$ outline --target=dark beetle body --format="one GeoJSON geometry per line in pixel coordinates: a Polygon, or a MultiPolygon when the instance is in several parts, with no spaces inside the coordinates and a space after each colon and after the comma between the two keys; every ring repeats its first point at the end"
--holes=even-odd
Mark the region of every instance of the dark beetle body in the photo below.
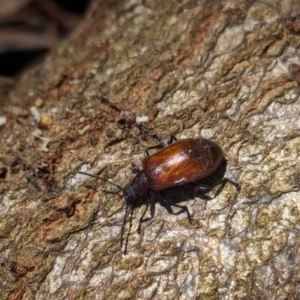
{"type": "Polygon", "coordinates": [[[137,167],[137,175],[133,178],[132,182],[124,187],[124,196],[128,205],[134,205],[137,196],[146,194],[151,189],[157,191],[198,181],[207,177],[217,170],[223,161],[224,159],[222,149],[215,143],[209,140],[200,138],[192,138],[178,141],[172,144],[152,155],[145,158],[142,163],[143,169],[139,171],[137,167]]]}

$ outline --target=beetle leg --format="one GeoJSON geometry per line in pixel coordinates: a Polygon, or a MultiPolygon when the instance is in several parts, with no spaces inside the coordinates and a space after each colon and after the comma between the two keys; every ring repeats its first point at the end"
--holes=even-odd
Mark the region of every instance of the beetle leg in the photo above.
{"type": "Polygon", "coordinates": [[[152,146],[147,148],[146,150],[145,148],[144,154],[145,152],[145,157],[149,157],[150,156],[149,151],[149,150],[157,148],[163,148],[166,146],[162,145],[155,145],[157,146],[152,146]]]}
{"type": "Polygon", "coordinates": [[[205,180],[198,182],[192,182],[197,188],[197,189],[202,191],[204,192],[208,192],[212,190],[214,188],[219,185],[222,187],[228,182],[232,183],[235,187],[237,185],[230,180],[226,178],[222,178],[224,179],[205,180]]]}
{"type": "Polygon", "coordinates": [[[204,193],[200,195],[199,196],[198,194],[199,198],[202,198],[200,199],[208,201],[214,199],[214,197],[212,197],[205,195],[205,193],[204,193]]]}
{"type": "Polygon", "coordinates": [[[153,200],[153,198],[151,198],[151,195],[148,195],[147,199],[146,208],[143,213],[139,221],[139,224],[137,229],[137,233],[139,233],[140,235],[142,223],[146,222],[152,219],[154,219],[153,218],[155,214],[155,204],[153,200]],[[144,218],[145,215],[147,211],[149,206],[150,206],[150,217],[144,218]]]}
{"type": "Polygon", "coordinates": [[[238,192],[242,191],[241,190],[241,188],[239,184],[227,178],[225,178],[222,180],[226,182],[225,183],[227,182],[231,184],[235,187],[238,192]]]}
{"type": "Polygon", "coordinates": [[[224,187],[227,182],[231,184],[235,187],[238,192],[240,192],[240,185],[234,182],[227,178],[225,178],[219,183],[220,185],[220,186],[217,191],[215,195],[214,194],[214,198],[220,194],[224,187]]]}
{"type": "Polygon", "coordinates": [[[129,226],[129,230],[125,240],[124,249],[124,255],[128,254],[127,253],[127,248],[129,236],[131,228],[132,220],[132,216],[134,208],[130,207],[127,204],[126,207],[123,223],[121,229],[120,245],[120,249],[122,249],[123,245],[124,238],[125,226],[129,215],[129,219],[130,223],[129,226]]]}
{"type": "Polygon", "coordinates": [[[163,145],[161,146],[165,147],[164,143],[163,143],[157,134],[153,134],[152,137],[153,138],[158,142],[158,145],[163,145]]]}
{"type": "MultiPolygon", "coordinates": [[[[150,156],[149,151],[149,150],[157,148],[165,148],[166,146],[160,139],[156,134],[152,135],[153,139],[154,137],[158,142],[158,144],[154,146],[148,147],[145,151],[145,157],[149,157],[150,156]]],[[[178,140],[172,135],[169,135],[167,139],[167,145],[171,145],[169,144],[175,143],[173,142],[178,140]]]]}
{"type": "Polygon", "coordinates": [[[141,229],[142,223],[148,220],[149,218],[144,219],[144,217],[148,209],[149,205],[149,202],[148,204],[147,202],[146,207],[141,217],[140,218],[137,230],[138,235],[139,234],[141,233],[141,229]]]}
{"type": "Polygon", "coordinates": [[[190,213],[187,207],[188,206],[179,205],[174,203],[166,197],[162,190],[159,197],[160,201],[160,204],[166,208],[166,209],[170,214],[177,215],[184,213],[186,213],[188,219],[190,223],[191,219],[190,213]],[[177,212],[173,212],[172,207],[173,206],[179,208],[181,209],[177,212]]]}
{"type": "Polygon", "coordinates": [[[175,138],[176,137],[170,134],[167,139],[167,144],[169,145],[175,142],[176,141],[178,140],[175,138]]]}
{"type": "Polygon", "coordinates": [[[128,254],[127,253],[127,250],[129,238],[131,230],[132,225],[132,221],[133,215],[134,207],[130,207],[129,222],[128,234],[127,234],[125,242],[124,251],[124,255],[128,254]]]}
{"type": "Polygon", "coordinates": [[[137,174],[141,172],[139,168],[138,168],[133,162],[131,167],[133,172],[137,174]]]}
{"type": "Polygon", "coordinates": [[[214,198],[220,194],[224,187],[227,182],[231,184],[235,187],[238,192],[240,191],[240,185],[234,182],[227,178],[223,178],[222,180],[218,182],[214,182],[206,183],[205,182],[199,183],[192,183],[196,185],[197,189],[198,189],[204,192],[208,192],[212,190],[215,187],[219,185],[221,186],[218,189],[218,190],[214,196],[214,197],[207,199],[209,200],[213,198],[214,198]]]}
{"type": "Polygon", "coordinates": [[[206,183],[202,182],[204,183],[191,183],[197,186],[195,187],[199,190],[204,191],[202,192],[207,192],[211,191],[214,187],[220,184],[221,184],[222,180],[221,182],[213,183],[215,182],[206,183]]]}

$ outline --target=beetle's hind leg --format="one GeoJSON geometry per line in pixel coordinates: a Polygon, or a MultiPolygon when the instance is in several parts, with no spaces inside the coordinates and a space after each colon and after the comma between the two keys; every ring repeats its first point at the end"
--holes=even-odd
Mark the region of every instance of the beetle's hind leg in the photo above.
{"type": "Polygon", "coordinates": [[[216,193],[213,198],[214,198],[220,194],[224,187],[226,183],[229,183],[235,187],[238,192],[240,191],[240,185],[227,178],[223,178],[222,180],[214,182],[214,181],[198,183],[191,183],[196,186],[197,189],[205,193],[210,191],[217,186],[219,186],[219,187],[216,193]]]}
{"type": "Polygon", "coordinates": [[[241,189],[239,184],[227,178],[224,178],[219,184],[220,186],[217,191],[215,195],[213,196],[215,197],[219,195],[222,191],[226,183],[229,183],[234,186],[237,191],[240,192],[240,188],[241,189]]]}
{"type": "Polygon", "coordinates": [[[179,205],[173,202],[167,198],[163,191],[161,191],[160,194],[159,201],[162,206],[165,207],[168,212],[173,215],[178,215],[186,212],[189,222],[191,222],[191,216],[187,206],[181,205],[179,205]],[[180,208],[180,210],[176,212],[173,211],[172,206],[179,208],[180,208]]]}

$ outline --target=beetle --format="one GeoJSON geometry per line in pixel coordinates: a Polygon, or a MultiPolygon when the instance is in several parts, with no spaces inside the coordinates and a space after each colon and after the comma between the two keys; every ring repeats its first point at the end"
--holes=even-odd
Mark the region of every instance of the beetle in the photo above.
{"type": "MultiPolygon", "coordinates": [[[[138,168],[135,164],[132,164],[132,170],[136,174],[131,182],[122,187],[103,178],[81,171],[76,173],[98,178],[113,185],[122,191],[126,202],[126,210],[121,235],[121,246],[122,248],[124,229],[128,215],[129,208],[131,216],[129,230],[130,231],[133,210],[138,206],[146,203],[146,207],[140,218],[137,232],[141,233],[141,224],[152,219],[155,213],[155,201],[157,200],[170,214],[177,215],[185,212],[190,221],[191,217],[187,207],[176,203],[167,198],[165,191],[171,188],[188,184],[194,184],[203,192],[207,192],[215,186],[219,184],[229,182],[235,186],[239,192],[239,185],[226,178],[217,181],[209,179],[217,171],[225,160],[222,149],[214,142],[210,140],[202,138],[190,138],[177,141],[173,136],[169,136],[168,141],[168,146],[164,145],[160,140],[158,145],[150,147],[145,150],[145,158],[142,162],[142,169],[138,168]],[[151,156],[148,151],[154,148],[164,148],[153,154],[151,156]],[[150,217],[146,218],[144,217],[150,205],[150,217]],[[177,207],[180,211],[174,212],[172,207],[177,207]]],[[[212,199],[207,196],[203,199],[212,199]]],[[[127,250],[125,242],[125,254],[127,250]]]]}

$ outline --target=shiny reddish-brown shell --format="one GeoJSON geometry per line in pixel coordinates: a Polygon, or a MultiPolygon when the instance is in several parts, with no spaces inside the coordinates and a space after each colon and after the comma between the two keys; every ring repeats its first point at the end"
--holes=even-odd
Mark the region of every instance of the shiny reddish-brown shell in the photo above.
{"type": "Polygon", "coordinates": [[[155,190],[162,190],[168,188],[185,184],[191,182],[195,182],[204,178],[216,171],[224,159],[222,149],[215,143],[209,140],[200,138],[195,138],[193,139],[186,139],[180,140],[169,146],[148,157],[143,160],[143,170],[151,188],[155,190]]]}

